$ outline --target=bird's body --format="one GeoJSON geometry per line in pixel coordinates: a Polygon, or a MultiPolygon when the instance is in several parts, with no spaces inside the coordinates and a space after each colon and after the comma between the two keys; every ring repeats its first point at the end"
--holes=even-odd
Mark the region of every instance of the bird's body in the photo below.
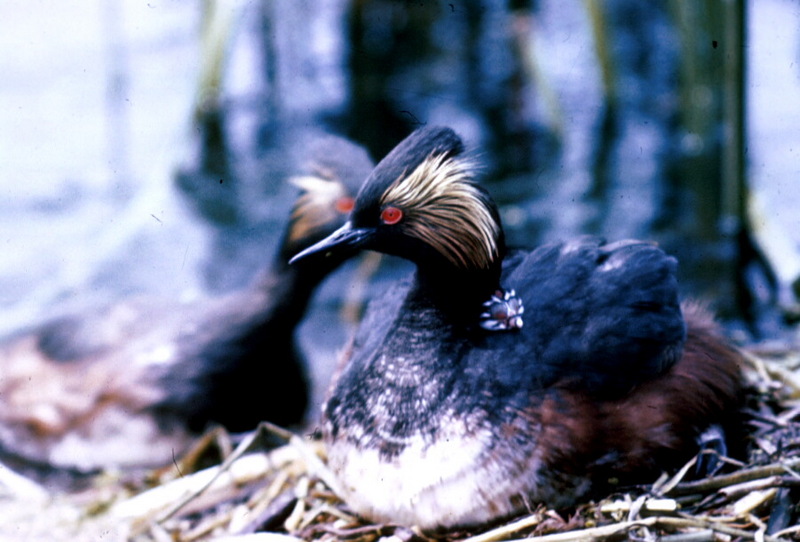
{"type": "Polygon", "coordinates": [[[236,432],[253,429],[262,419],[289,426],[303,422],[310,392],[304,361],[296,346],[294,331],[302,319],[318,283],[344,260],[331,260],[322,265],[288,266],[292,254],[325,237],[343,222],[356,187],[373,166],[362,148],[338,138],[323,138],[306,150],[309,161],[295,181],[304,189],[296,203],[273,264],[247,288],[224,296],[181,302],[143,297],[124,300],[93,312],[65,316],[7,338],[0,347],[0,455],[49,466],[81,468],[167,465],[201,432],[214,423],[236,432]]]}
{"type": "Polygon", "coordinates": [[[407,257],[417,264],[416,275],[372,303],[353,342],[322,414],[330,467],[337,476],[344,500],[356,511],[375,520],[434,528],[474,525],[522,511],[536,501],[560,508],[603,488],[611,477],[628,482],[647,482],[663,468],[678,466],[697,452],[699,435],[709,426],[726,422],[739,394],[738,356],[711,333],[706,317],[692,307],[684,320],[679,302],[675,260],[653,245],[633,240],[609,244],[588,238],[506,254],[498,215],[489,197],[472,181],[462,160],[460,141],[449,129],[427,128],[412,134],[378,165],[361,190],[349,222],[338,232],[298,257],[368,248],[407,257]],[[485,311],[487,300],[501,309],[485,311]]]}

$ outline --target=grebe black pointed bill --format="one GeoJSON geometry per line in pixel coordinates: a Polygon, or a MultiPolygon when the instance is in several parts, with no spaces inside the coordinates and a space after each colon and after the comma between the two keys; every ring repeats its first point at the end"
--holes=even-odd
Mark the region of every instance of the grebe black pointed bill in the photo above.
{"type": "Polygon", "coordinates": [[[354,228],[349,220],[343,226],[327,237],[298,253],[289,260],[289,264],[294,264],[301,260],[317,254],[328,257],[335,253],[338,257],[346,259],[362,249],[371,232],[366,229],[354,228]]]}

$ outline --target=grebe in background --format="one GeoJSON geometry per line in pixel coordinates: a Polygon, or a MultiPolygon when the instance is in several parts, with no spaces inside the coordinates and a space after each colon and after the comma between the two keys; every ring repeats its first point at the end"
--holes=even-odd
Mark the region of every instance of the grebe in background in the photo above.
{"type": "Polygon", "coordinates": [[[214,422],[233,432],[251,430],[263,419],[285,426],[303,422],[309,398],[309,384],[303,359],[296,346],[294,332],[305,313],[312,295],[322,280],[345,258],[288,266],[290,256],[325,237],[344,223],[355,193],[374,165],[363,148],[331,135],[316,141],[307,150],[309,160],[292,180],[301,188],[271,267],[260,275],[249,288],[224,296],[187,303],[141,298],[125,300],[95,312],[63,317],[8,338],[0,348],[0,459],[85,470],[107,467],[135,467],[168,465],[196,436],[214,422]]]}

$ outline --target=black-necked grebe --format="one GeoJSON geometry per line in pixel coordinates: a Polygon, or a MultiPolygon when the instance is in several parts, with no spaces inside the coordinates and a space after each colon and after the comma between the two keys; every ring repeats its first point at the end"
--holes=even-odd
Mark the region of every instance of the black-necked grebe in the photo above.
{"type": "Polygon", "coordinates": [[[715,334],[709,318],[694,307],[680,308],[675,260],[651,243],[629,240],[609,244],[589,237],[530,250],[507,251],[497,208],[485,190],[473,181],[473,165],[463,158],[460,138],[448,128],[423,128],[410,135],[379,163],[360,190],[350,219],[336,233],[293,258],[299,264],[351,255],[364,248],[408,258],[418,267],[412,277],[370,304],[323,410],[323,431],[327,441],[329,465],[339,481],[343,499],[357,512],[373,520],[417,526],[427,529],[474,525],[524,511],[531,501],[563,508],[603,488],[611,477],[623,482],[651,482],[661,470],[679,466],[699,451],[698,439],[708,427],[723,425],[736,416],[740,391],[739,354],[715,334]]]}

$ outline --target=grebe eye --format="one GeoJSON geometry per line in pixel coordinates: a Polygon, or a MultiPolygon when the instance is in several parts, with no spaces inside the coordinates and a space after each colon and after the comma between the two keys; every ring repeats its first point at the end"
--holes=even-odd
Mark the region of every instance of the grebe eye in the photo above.
{"type": "Polygon", "coordinates": [[[351,212],[354,207],[355,201],[353,197],[343,196],[336,200],[335,207],[336,211],[342,214],[346,214],[351,212]]]}
{"type": "Polygon", "coordinates": [[[389,206],[383,209],[380,216],[382,222],[387,225],[392,225],[396,224],[403,218],[403,214],[402,210],[396,207],[389,206]]]}

